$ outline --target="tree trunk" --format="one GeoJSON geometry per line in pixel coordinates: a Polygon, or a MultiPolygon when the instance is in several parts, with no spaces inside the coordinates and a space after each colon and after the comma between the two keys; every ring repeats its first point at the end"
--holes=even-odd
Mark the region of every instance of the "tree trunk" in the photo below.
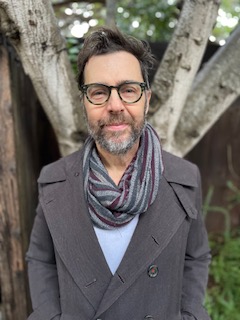
{"type": "Polygon", "coordinates": [[[77,149],[81,144],[81,135],[86,129],[81,111],[76,82],[74,78],[72,70],[67,54],[64,39],[61,37],[52,8],[50,0],[26,0],[18,1],[0,0],[0,27],[10,39],[16,50],[22,63],[24,69],[31,79],[43,107],[55,131],[62,154],[67,154],[77,149]]]}

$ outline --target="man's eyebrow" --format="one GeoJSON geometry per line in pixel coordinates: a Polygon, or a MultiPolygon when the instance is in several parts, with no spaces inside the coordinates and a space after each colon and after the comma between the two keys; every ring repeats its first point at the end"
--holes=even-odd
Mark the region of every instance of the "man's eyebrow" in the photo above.
{"type": "MultiPolygon", "coordinates": [[[[124,84],[135,82],[143,82],[141,81],[127,79],[125,80],[123,80],[117,81],[116,86],[118,86],[124,84]]],[[[101,82],[101,84],[104,84],[109,86],[112,84],[108,84],[104,82],[101,82]]]]}
{"type": "MultiPolygon", "coordinates": [[[[134,83],[138,82],[142,82],[143,81],[134,80],[126,79],[128,80],[123,80],[117,81],[117,82],[115,86],[119,86],[123,84],[134,83]]],[[[89,83],[92,84],[96,84],[108,86],[113,86],[113,84],[110,84],[106,82],[102,81],[97,81],[99,82],[89,83]]]]}
{"type": "Polygon", "coordinates": [[[140,82],[141,81],[126,79],[128,80],[125,80],[118,82],[118,86],[119,85],[126,83],[136,82],[140,82]]]}

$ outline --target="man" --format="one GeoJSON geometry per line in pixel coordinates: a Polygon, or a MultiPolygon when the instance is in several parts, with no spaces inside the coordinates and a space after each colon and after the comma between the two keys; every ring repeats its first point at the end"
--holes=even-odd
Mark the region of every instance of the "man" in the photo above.
{"type": "Polygon", "coordinates": [[[207,281],[210,256],[206,232],[201,215],[201,190],[199,172],[195,165],[162,151],[158,137],[154,130],[146,121],[151,93],[148,81],[148,70],[154,61],[148,47],[140,41],[122,34],[117,30],[102,28],[93,33],[86,39],[78,60],[78,84],[82,94],[84,109],[90,135],[82,150],[45,167],[39,176],[39,203],[27,255],[33,312],[28,320],[141,320],[145,319],[170,320],[205,320],[210,319],[202,305],[207,281]]]}

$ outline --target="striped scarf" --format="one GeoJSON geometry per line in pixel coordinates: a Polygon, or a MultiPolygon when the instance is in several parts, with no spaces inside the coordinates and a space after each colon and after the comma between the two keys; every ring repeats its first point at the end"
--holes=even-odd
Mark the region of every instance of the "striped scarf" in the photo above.
{"type": "Polygon", "coordinates": [[[83,164],[84,186],[85,193],[89,208],[89,212],[92,220],[95,225],[103,229],[112,229],[123,226],[132,220],[135,215],[145,212],[155,199],[158,192],[159,184],[163,171],[162,153],[159,139],[157,134],[151,126],[147,124],[143,132],[140,142],[140,146],[136,155],[124,173],[118,186],[112,181],[107,172],[99,157],[96,149],[94,140],[90,137],[86,140],[84,154],[83,164]]]}

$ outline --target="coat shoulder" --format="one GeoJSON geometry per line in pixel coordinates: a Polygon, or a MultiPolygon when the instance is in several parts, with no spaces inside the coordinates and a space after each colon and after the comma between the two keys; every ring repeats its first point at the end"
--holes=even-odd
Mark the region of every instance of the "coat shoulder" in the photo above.
{"type": "Polygon", "coordinates": [[[82,150],[73,153],[67,156],[61,158],[54,162],[47,165],[43,167],[41,171],[38,179],[38,183],[49,183],[66,180],[68,170],[74,170],[74,166],[78,166],[80,168],[82,160],[82,150]]]}
{"type": "Polygon", "coordinates": [[[198,179],[199,181],[199,171],[198,167],[194,164],[187,160],[174,155],[168,152],[164,151],[163,152],[164,174],[164,176],[168,182],[178,183],[184,185],[188,186],[197,187],[199,184],[198,179]]]}

